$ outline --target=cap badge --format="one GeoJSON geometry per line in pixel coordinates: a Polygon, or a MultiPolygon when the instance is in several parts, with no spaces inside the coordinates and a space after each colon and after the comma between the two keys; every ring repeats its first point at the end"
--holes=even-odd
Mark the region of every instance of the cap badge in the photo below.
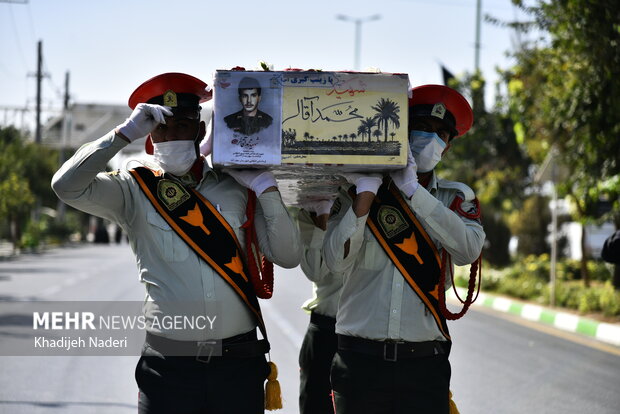
{"type": "Polygon", "coordinates": [[[157,195],[158,197],[169,211],[172,211],[188,199],[191,198],[189,194],[182,186],[171,180],[163,179],[158,182],[157,189],[157,195]]]}
{"type": "Polygon", "coordinates": [[[378,222],[387,236],[388,238],[392,238],[408,228],[409,226],[401,214],[398,210],[392,207],[388,206],[381,206],[377,212],[377,216],[378,222]]]}
{"type": "Polygon", "coordinates": [[[171,107],[176,107],[178,106],[177,97],[176,93],[171,90],[167,90],[163,95],[163,105],[171,107]]]}
{"type": "Polygon", "coordinates": [[[433,106],[433,108],[430,115],[438,118],[443,119],[446,113],[446,108],[444,104],[442,103],[438,103],[433,106]]]}

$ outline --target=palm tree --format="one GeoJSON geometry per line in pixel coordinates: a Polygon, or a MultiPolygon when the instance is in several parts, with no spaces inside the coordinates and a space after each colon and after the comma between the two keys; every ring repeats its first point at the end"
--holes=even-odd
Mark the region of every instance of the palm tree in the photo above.
{"type": "Polygon", "coordinates": [[[357,132],[359,137],[360,135],[362,142],[366,132],[365,126],[362,124],[358,126],[357,132]]]}
{"type": "Polygon", "coordinates": [[[392,132],[389,134],[391,138],[391,142],[392,141],[394,140],[394,136],[397,134],[394,132],[392,132]]]}
{"type": "Polygon", "coordinates": [[[353,143],[354,141],[357,136],[355,133],[350,133],[349,136],[351,139],[353,143]]]}
{"type": "Polygon", "coordinates": [[[371,141],[371,132],[373,127],[377,125],[375,118],[367,117],[362,121],[360,121],[363,128],[364,134],[368,134],[369,142],[371,141]]]}
{"type": "Polygon", "coordinates": [[[395,128],[400,128],[400,118],[398,114],[400,111],[399,105],[395,102],[389,99],[381,98],[377,104],[376,106],[370,107],[378,113],[373,117],[377,122],[378,128],[383,128],[384,134],[384,141],[387,142],[388,132],[388,127],[391,122],[395,128]]]}
{"type": "Polygon", "coordinates": [[[372,135],[377,138],[377,141],[381,140],[379,138],[381,137],[382,133],[380,130],[381,129],[375,129],[377,130],[373,131],[372,135]]]}

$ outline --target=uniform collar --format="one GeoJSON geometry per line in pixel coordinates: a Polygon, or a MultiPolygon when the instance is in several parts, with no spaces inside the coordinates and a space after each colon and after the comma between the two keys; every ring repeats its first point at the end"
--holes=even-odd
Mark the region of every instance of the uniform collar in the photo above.
{"type": "Polygon", "coordinates": [[[426,186],[425,187],[430,193],[434,193],[437,191],[438,187],[438,179],[435,170],[433,170],[431,175],[426,186]]]}
{"type": "Polygon", "coordinates": [[[215,174],[206,161],[205,157],[201,156],[192,166],[189,171],[185,174],[179,177],[173,176],[184,185],[190,187],[196,187],[211,173],[215,174]]]}

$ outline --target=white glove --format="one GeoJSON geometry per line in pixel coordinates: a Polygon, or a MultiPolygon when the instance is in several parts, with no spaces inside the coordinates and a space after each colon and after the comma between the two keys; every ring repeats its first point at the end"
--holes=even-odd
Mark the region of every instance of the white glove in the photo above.
{"type": "Polygon", "coordinates": [[[317,200],[306,200],[301,203],[302,208],[309,212],[314,212],[317,216],[329,214],[334,201],[333,199],[321,199],[317,200]]]}
{"type": "Polygon", "coordinates": [[[410,199],[419,186],[417,175],[417,166],[415,160],[410,151],[408,151],[408,161],[406,167],[396,170],[391,171],[390,175],[393,181],[400,190],[410,199]]]}
{"type": "Polygon", "coordinates": [[[207,156],[211,154],[213,149],[213,133],[212,122],[209,122],[206,132],[205,136],[199,145],[200,153],[205,156],[207,156]]]}
{"type": "Polygon", "coordinates": [[[165,116],[172,116],[173,114],[170,108],[159,105],[143,103],[139,103],[135,108],[129,118],[117,127],[117,131],[125,137],[131,142],[147,135],[153,131],[158,124],[165,124],[165,116]]]}
{"type": "Polygon", "coordinates": [[[374,173],[369,174],[353,173],[347,173],[342,175],[348,182],[355,185],[357,194],[362,192],[369,191],[376,195],[378,190],[382,183],[382,175],[374,173]]]}
{"type": "Polygon", "coordinates": [[[230,175],[241,185],[254,191],[257,196],[261,195],[266,189],[272,186],[278,186],[274,176],[270,171],[263,169],[234,169],[226,168],[222,170],[230,175]]]}

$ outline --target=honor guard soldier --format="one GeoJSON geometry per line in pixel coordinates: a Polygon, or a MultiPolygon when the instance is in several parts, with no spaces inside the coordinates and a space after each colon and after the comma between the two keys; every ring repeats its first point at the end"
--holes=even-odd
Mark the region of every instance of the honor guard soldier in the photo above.
{"type": "Polygon", "coordinates": [[[239,100],[242,106],[241,110],[232,114],[225,116],[224,120],[228,128],[244,135],[252,135],[271,125],[273,120],[271,116],[264,112],[258,109],[261,98],[261,87],[258,81],[254,78],[246,76],[240,80],[238,87],[238,92],[239,100]]]}
{"type": "MultiPolygon", "coordinates": [[[[330,378],[330,372],[332,361],[337,349],[337,340],[335,329],[337,308],[343,283],[343,275],[331,272],[327,267],[322,257],[322,248],[333,201],[332,199],[318,199],[302,202],[302,208],[295,211],[303,251],[301,261],[301,268],[305,275],[312,283],[313,297],[304,303],[303,309],[310,313],[310,322],[302,343],[299,356],[300,374],[300,391],[299,400],[300,414],[334,414],[333,396],[330,378]]],[[[329,223],[333,223],[337,216],[333,216],[329,223]]]]}
{"type": "Polygon", "coordinates": [[[337,316],[338,351],[332,365],[331,378],[337,414],[407,413],[446,414],[451,411],[450,389],[451,366],[448,359],[451,343],[445,316],[444,284],[440,284],[443,258],[448,257],[458,266],[478,262],[485,238],[478,203],[472,190],[464,184],[437,179],[434,168],[449,148],[453,139],[467,133],[473,122],[473,113],[468,103],[456,90],[440,85],[425,85],[413,89],[409,104],[409,158],[406,168],[393,171],[385,177],[375,174],[347,174],[346,180],[353,185],[338,197],[347,211],[335,226],[328,228],[322,255],[331,271],[345,274],[337,316]]]}
{"type": "Polygon", "coordinates": [[[142,354],[136,368],[140,413],[263,413],[265,406],[264,381],[275,367],[264,358],[269,349],[263,318],[247,265],[243,225],[248,214],[253,215],[258,247],[265,258],[287,269],[299,265],[300,251],[297,229],[282,201],[272,174],[264,170],[231,170],[229,174],[211,169],[198,151],[198,144],[205,135],[205,122],[200,120],[201,103],[211,98],[204,81],[183,73],[166,73],[147,80],[131,94],[128,105],[134,110],[127,120],[105,136],[80,148],[53,177],[52,186],[59,198],[73,207],[117,223],[127,235],[136,257],[140,280],[146,288],[144,311],[147,332],[142,354]],[[147,135],[147,150],[154,156],[129,171],[103,172],[111,158],[130,143],[147,135]],[[214,323],[177,327],[154,323],[167,317],[176,319],[193,316],[196,321],[208,319],[214,323]],[[247,209],[248,201],[255,193],[258,198],[254,210],[247,209]],[[262,340],[256,333],[257,326],[261,332],[262,340]]]}

